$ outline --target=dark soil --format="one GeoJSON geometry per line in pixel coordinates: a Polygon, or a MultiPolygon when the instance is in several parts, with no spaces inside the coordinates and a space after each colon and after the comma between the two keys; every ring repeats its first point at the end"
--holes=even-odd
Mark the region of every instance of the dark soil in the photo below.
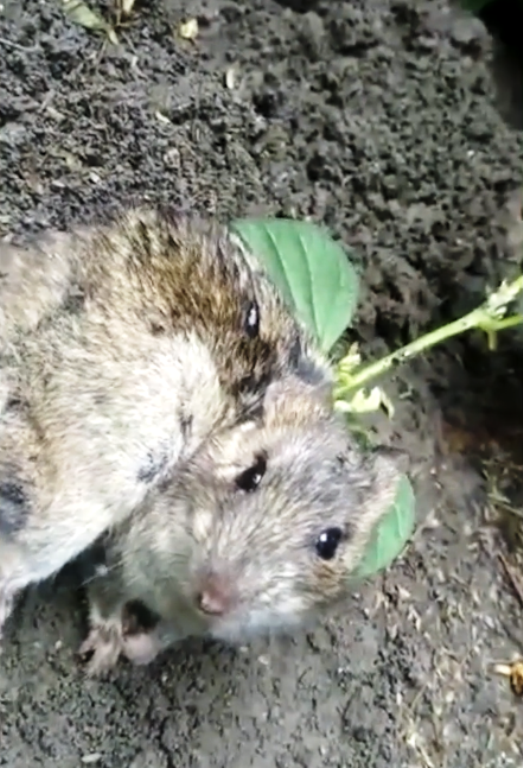
{"type": "MultiPolygon", "coordinates": [[[[444,3],[384,0],[286,2],[271,0],[166,0],[140,4],[129,26],[119,31],[121,48],[104,47],[102,38],[70,23],[60,11],[60,0],[4,0],[0,12],[0,229],[3,234],[93,219],[102,209],[117,208],[134,198],[170,201],[228,217],[255,213],[306,216],[325,223],[353,250],[366,286],[354,334],[368,354],[378,354],[471,307],[518,264],[507,243],[509,200],[521,184],[523,141],[505,110],[512,83],[493,72],[493,42],[480,22],[448,14],[444,3]],[[193,44],[172,34],[182,19],[197,15],[201,32],[193,44]],[[234,88],[226,87],[225,72],[234,67],[234,88]]],[[[236,652],[214,646],[179,647],[151,668],[136,671],[123,663],[111,681],[85,681],[73,655],[84,631],[78,598],[65,577],[26,597],[0,665],[0,765],[120,768],[269,768],[370,767],[455,768],[522,766],[523,708],[491,665],[523,650],[523,611],[499,559],[506,547],[488,523],[497,506],[486,487],[477,448],[485,446],[490,476],[520,463],[523,398],[517,370],[519,337],[511,334],[498,355],[486,355],[483,340],[449,345],[402,372],[390,385],[399,396],[397,417],[382,432],[411,450],[418,485],[420,529],[405,558],[362,590],[342,618],[306,636],[264,643],[236,652]]],[[[501,488],[514,493],[516,468],[501,488]]]]}

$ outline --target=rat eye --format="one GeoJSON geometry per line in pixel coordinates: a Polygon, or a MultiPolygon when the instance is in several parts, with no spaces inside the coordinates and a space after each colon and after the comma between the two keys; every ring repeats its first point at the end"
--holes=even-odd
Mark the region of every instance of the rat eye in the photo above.
{"type": "Polygon", "coordinates": [[[246,470],[236,477],[235,483],[238,489],[248,493],[251,493],[255,491],[259,485],[266,471],[267,463],[266,457],[262,455],[257,456],[254,464],[246,470]]]}
{"type": "Polygon", "coordinates": [[[260,322],[259,311],[259,307],[255,301],[251,301],[247,303],[244,315],[243,326],[244,331],[249,338],[254,339],[259,335],[259,326],[260,322]]]}
{"type": "Polygon", "coordinates": [[[339,544],[343,536],[343,531],[337,527],[333,527],[325,530],[321,533],[315,544],[317,555],[323,560],[330,560],[334,558],[339,544]]]}

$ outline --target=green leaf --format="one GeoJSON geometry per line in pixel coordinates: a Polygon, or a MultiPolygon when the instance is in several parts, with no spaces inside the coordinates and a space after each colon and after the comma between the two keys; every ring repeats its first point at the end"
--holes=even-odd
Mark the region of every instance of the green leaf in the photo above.
{"type": "Polygon", "coordinates": [[[415,525],[415,498],[412,486],[406,475],[401,475],[399,482],[395,502],[376,526],[368,545],[366,552],[354,574],[360,578],[366,578],[386,568],[400,555],[412,533],[415,525]]]}
{"type": "Polygon", "coordinates": [[[89,30],[100,32],[105,32],[112,43],[117,44],[118,40],[113,28],[101,15],[94,11],[82,0],[62,0],[63,9],[66,15],[70,18],[72,22],[89,30]]]}
{"type": "Polygon", "coordinates": [[[233,221],[231,227],[242,240],[248,249],[262,261],[269,276],[280,290],[285,300],[298,318],[318,340],[322,351],[328,352],[351,323],[358,297],[358,277],[344,249],[332,239],[326,230],[309,222],[286,219],[247,219],[233,221]]]}

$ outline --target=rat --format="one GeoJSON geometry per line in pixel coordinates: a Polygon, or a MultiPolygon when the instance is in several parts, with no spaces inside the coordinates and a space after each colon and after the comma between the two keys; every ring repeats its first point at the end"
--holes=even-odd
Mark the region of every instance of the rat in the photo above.
{"type": "Polygon", "coordinates": [[[9,244],[0,249],[0,303],[4,315],[0,353],[0,635],[20,590],[54,575],[112,527],[122,521],[210,435],[222,428],[233,428],[262,418],[266,392],[288,376],[299,378],[313,391],[328,392],[332,381],[331,367],[284,302],[255,256],[225,226],[213,220],[164,208],[132,208],[115,218],[68,234],[48,233],[24,248],[9,244]]]}
{"type": "Polygon", "coordinates": [[[52,313],[63,301],[77,276],[78,258],[82,251],[82,238],[89,237],[89,229],[85,227],[79,227],[69,232],[47,229],[22,242],[14,242],[7,237],[0,241],[0,349],[12,338],[14,333],[21,330],[28,331],[34,330],[45,316],[52,313]]]}
{"type": "Polygon", "coordinates": [[[90,631],[79,650],[87,675],[99,675],[112,669],[121,655],[137,664],[147,664],[174,643],[191,636],[202,636],[232,644],[248,642],[253,636],[306,626],[345,601],[353,586],[353,574],[378,523],[395,498],[399,476],[405,467],[406,453],[380,445],[365,453],[348,431],[346,423],[321,399],[310,395],[299,382],[289,393],[289,380],[278,385],[267,394],[263,420],[246,424],[240,429],[223,431],[204,443],[172,478],[158,486],[143,505],[99,542],[96,566],[85,585],[89,605],[90,631]]]}

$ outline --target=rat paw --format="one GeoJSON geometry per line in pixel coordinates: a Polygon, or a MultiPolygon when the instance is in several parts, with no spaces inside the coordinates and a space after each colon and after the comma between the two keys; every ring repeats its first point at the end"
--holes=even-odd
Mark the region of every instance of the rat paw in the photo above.
{"type": "Polygon", "coordinates": [[[154,636],[149,633],[144,632],[125,636],[123,643],[123,653],[128,660],[135,665],[141,666],[150,664],[157,656],[161,650],[161,646],[154,636]]]}
{"type": "Polygon", "coordinates": [[[123,641],[121,625],[112,622],[97,625],[92,628],[88,636],[81,645],[77,654],[84,660],[90,656],[89,660],[85,663],[85,671],[88,677],[93,677],[98,676],[111,670],[116,664],[123,650],[124,645],[123,641]]]}

